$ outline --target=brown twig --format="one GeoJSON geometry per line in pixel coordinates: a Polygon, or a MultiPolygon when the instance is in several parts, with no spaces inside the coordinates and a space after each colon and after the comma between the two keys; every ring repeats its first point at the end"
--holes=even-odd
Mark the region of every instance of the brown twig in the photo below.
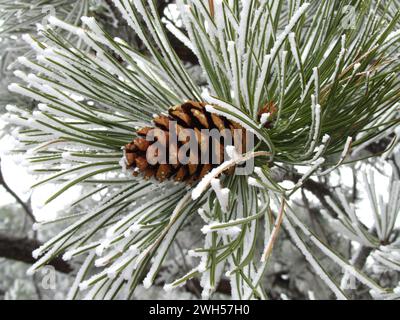
{"type": "Polygon", "coordinates": [[[268,242],[261,259],[262,263],[263,262],[267,261],[271,254],[278,235],[280,230],[281,225],[283,220],[284,212],[286,201],[284,197],[282,197],[282,199],[280,209],[275,224],[268,242]]]}
{"type": "Polygon", "coordinates": [[[214,18],[215,13],[214,4],[214,0],[209,0],[209,4],[210,12],[211,17],[214,18]]]}

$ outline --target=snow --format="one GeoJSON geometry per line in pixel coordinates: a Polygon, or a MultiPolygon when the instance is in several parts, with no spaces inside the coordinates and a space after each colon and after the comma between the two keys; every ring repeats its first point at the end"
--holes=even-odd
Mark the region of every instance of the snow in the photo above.
{"type": "Polygon", "coordinates": [[[337,59],[335,71],[331,79],[332,81],[336,79],[339,73],[340,65],[344,59],[346,52],[345,43],[346,45],[346,35],[343,35],[341,39],[341,50],[337,59]]]}
{"type": "Polygon", "coordinates": [[[156,241],[155,239],[154,245],[149,246],[137,259],[135,263],[135,266],[142,262],[145,256],[154,250],[158,250],[157,251],[153,259],[151,267],[143,282],[143,286],[147,287],[151,286],[162,263],[168,251],[171,244],[174,240],[176,235],[186,218],[189,213],[189,211],[184,207],[191,193],[189,193],[183,197],[176,207],[170,219],[170,222],[166,228],[162,232],[156,241]]]}
{"type": "Polygon", "coordinates": [[[249,177],[248,180],[248,184],[251,186],[263,189],[265,187],[257,181],[258,180],[253,177],[249,177]]]}
{"type": "Polygon", "coordinates": [[[30,45],[35,51],[39,52],[43,51],[43,48],[39,46],[37,42],[29,35],[28,34],[24,34],[23,36],[22,34],[22,39],[30,45]]]}
{"type": "Polygon", "coordinates": [[[182,33],[182,31],[173,25],[173,24],[169,22],[166,24],[166,28],[180,41],[188,48],[193,52],[196,52],[196,50],[193,46],[192,42],[190,40],[186,35],[182,33]]]}
{"type": "Polygon", "coordinates": [[[95,243],[90,243],[86,245],[85,245],[66,251],[62,257],[62,258],[64,261],[68,261],[72,259],[75,256],[79,255],[92,249],[98,246],[99,244],[99,242],[93,242],[95,243]]]}
{"type": "Polygon", "coordinates": [[[49,250],[38,260],[37,259],[43,254],[45,246],[41,246],[41,247],[33,251],[32,254],[33,258],[37,260],[35,263],[30,266],[26,273],[30,276],[34,274],[37,270],[41,268],[44,264],[52,259],[60,249],[61,245],[62,244],[56,244],[49,250]]]}
{"type": "Polygon", "coordinates": [[[301,102],[304,102],[306,97],[307,97],[308,92],[310,91],[311,87],[315,80],[314,79],[314,75],[315,77],[314,72],[313,74],[310,78],[306,85],[306,86],[303,90],[303,92],[301,98],[301,102]]]}
{"type": "Polygon", "coordinates": [[[258,109],[260,104],[264,87],[266,80],[267,75],[270,68],[271,59],[271,55],[266,55],[263,60],[260,77],[258,79],[256,84],[255,95],[255,100],[254,105],[256,109],[258,109]]]}
{"type": "Polygon", "coordinates": [[[13,72],[15,76],[27,82],[27,77],[26,73],[25,73],[20,70],[16,70],[13,72]]]}
{"type": "Polygon", "coordinates": [[[345,146],[340,158],[342,160],[344,160],[347,155],[348,155],[351,145],[353,141],[353,138],[352,137],[348,137],[346,141],[345,146]]]}
{"type": "Polygon", "coordinates": [[[221,206],[221,208],[223,212],[227,212],[228,211],[229,201],[229,194],[230,190],[227,188],[223,188],[221,187],[221,183],[219,179],[213,178],[211,181],[211,186],[213,189],[221,206]]]}
{"type": "Polygon", "coordinates": [[[318,105],[320,110],[319,101],[319,92],[320,88],[319,87],[320,83],[319,76],[319,71],[317,67],[315,68],[313,68],[314,79],[315,85],[315,100],[317,104],[317,107],[318,105]]]}
{"type": "Polygon", "coordinates": [[[206,212],[203,208],[199,208],[201,209],[198,209],[198,213],[201,218],[202,218],[204,222],[209,223],[210,221],[211,220],[207,217],[206,212]]]}
{"type": "Polygon", "coordinates": [[[307,9],[309,7],[310,3],[305,2],[293,15],[290,20],[288,25],[286,26],[284,30],[277,38],[275,42],[273,47],[270,52],[271,60],[274,61],[278,51],[286,38],[297,23],[298,21],[307,9]]]}
{"type": "Polygon", "coordinates": [[[260,124],[261,122],[261,127],[262,127],[268,122],[271,115],[269,112],[268,113],[264,113],[261,115],[260,124]]]}
{"type": "Polygon", "coordinates": [[[299,188],[304,182],[307,179],[325,162],[325,158],[321,158],[317,160],[314,165],[311,166],[304,175],[300,178],[298,182],[296,183],[295,188],[299,188]]]}
{"type": "MultiPolygon", "coordinates": [[[[313,148],[319,139],[320,106],[317,104],[319,91],[318,89],[320,85],[318,77],[318,69],[315,68],[313,76],[309,83],[311,88],[313,82],[315,85],[315,89],[313,109],[313,115],[314,119],[310,141],[311,146],[310,151],[316,153],[311,163],[315,163],[299,182],[308,177],[315,169],[319,165],[324,161],[321,157],[329,139],[326,135],[322,139],[322,144],[315,148],[313,148]]],[[[95,264],[98,266],[104,266],[108,261],[107,259],[117,250],[111,246],[111,238],[116,236],[117,232],[127,235],[127,231],[132,232],[141,231],[141,225],[136,216],[137,212],[134,215],[128,214],[129,218],[126,220],[122,219],[123,223],[116,225],[122,229],[113,228],[108,230],[106,235],[109,239],[101,243],[98,247],[97,253],[102,255],[106,249],[110,249],[107,255],[96,260],[95,264]]],[[[192,195],[193,199],[198,199],[208,186],[210,184],[216,195],[224,211],[228,211],[228,205],[229,189],[222,188],[220,180],[215,178],[216,175],[210,175],[207,179],[213,178],[207,181],[203,181],[199,184],[202,187],[193,191],[192,195]]],[[[291,27],[292,20],[298,20],[302,14],[303,5],[294,15],[291,19],[291,23],[285,28],[284,33],[280,35],[276,41],[275,45],[282,44],[288,35],[289,41],[292,51],[296,49],[294,54],[296,64],[300,65],[301,61],[297,51],[297,45],[295,42],[295,35],[292,31],[287,35],[288,29],[293,29],[295,24],[291,27]]],[[[242,11],[242,18],[240,22],[240,27],[228,11],[227,15],[233,24],[235,28],[239,30],[239,43],[238,47],[240,52],[245,52],[246,43],[243,30],[244,22],[247,17],[244,13],[246,10],[242,11]]],[[[200,271],[206,271],[202,278],[205,289],[203,293],[203,298],[208,298],[213,289],[209,283],[209,274],[207,270],[206,260],[207,256],[203,254],[201,263],[199,267],[200,271]]],[[[28,81],[32,85],[44,88],[44,92],[51,92],[51,88],[46,86],[45,81],[34,75],[27,75],[17,70],[16,75],[23,79],[28,81]]],[[[147,287],[151,285],[157,264],[161,263],[162,257],[162,252],[154,258],[152,268],[144,281],[144,286],[147,287]]],[[[212,232],[214,227],[218,226],[218,222],[213,222],[208,218],[204,209],[199,209],[199,214],[208,225],[201,230],[208,234],[212,232]]],[[[217,230],[218,236],[234,236],[241,232],[241,228],[234,226],[217,230]]],[[[246,69],[248,56],[240,54],[238,58],[243,60],[242,71],[240,68],[240,63],[236,66],[236,59],[231,61],[234,71],[240,73],[247,74],[246,69]]],[[[33,128],[45,129],[49,132],[49,129],[39,125],[36,120],[46,119],[43,113],[35,112],[34,119],[30,119],[30,123],[33,128]]],[[[274,59],[279,51],[277,47],[276,52],[272,50],[271,55],[266,56],[263,62],[263,67],[261,71],[267,73],[271,63],[270,58],[274,59]]],[[[241,155],[237,154],[235,148],[226,151],[233,162],[224,163],[230,165],[243,159],[241,155]]],[[[98,34],[98,27],[93,18],[84,18],[83,21],[98,34]]],[[[238,290],[246,291],[248,288],[241,288],[236,281],[235,277],[232,277],[232,286],[234,296],[238,290]]],[[[38,51],[44,51],[43,59],[57,53],[51,49],[43,49],[36,46],[38,51]]],[[[347,154],[351,145],[351,138],[348,138],[341,156],[342,161],[347,154]]],[[[58,92],[58,99],[71,105],[74,98],[69,99],[60,92],[58,92]]],[[[45,246],[35,251],[35,256],[38,257],[48,250],[48,243],[45,246]]],[[[70,259],[79,250],[83,248],[75,248],[65,254],[64,257],[70,259]]],[[[6,109],[10,112],[14,112],[23,116],[27,114],[13,106],[6,109]]],[[[264,183],[271,183],[262,173],[260,167],[256,173],[264,183]]],[[[129,280],[129,273],[134,264],[130,263],[124,272],[125,279],[129,280]]],[[[116,277],[118,272],[116,263],[113,269],[108,270],[109,276],[116,277]]],[[[257,90],[259,95],[262,95],[264,82],[259,79],[260,83],[257,83],[257,90]]],[[[56,18],[52,18],[53,24],[61,26],[69,29],[69,25],[65,25],[56,18]]],[[[260,186],[257,179],[249,177],[248,181],[249,185],[256,186],[260,186]]],[[[352,208],[350,208],[350,216],[353,221],[352,227],[356,227],[356,218],[352,208]]],[[[120,6],[124,6],[123,10],[131,10],[129,0],[125,0],[120,6]]],[[[51,112],[51,108],[41,104],[38,109],[46,113],[51,112]]],[[[226,104],[228,111],[236,113],[239,111],[233,105],[226,104]]],[[[14,115],[10,118],[22,124],[28,124],[22,119],[14,115]]],[[[269,120],[270,114],[266,114],[261,117],[261,123],[264,124],[269,120]]],[[[28,93],[21,87],[15,85],[10,88],[22,92],[26,95],[28,93]]],[[[75,30],[78,35],[85,37],[89,34],[81,30],[71,29],[71,31],[75,30]]],[[[101,281],[96,284],[88,295],[89,297],[95,290],[100,289],[101,281]]],[[[233,50],[237,42],[231,42],[229,48],[231,53],[231,57],[234,57],[233,50]]],[[[71,153],[63,153],[63,158],[69,160],[74,160],[71,153]]],[[[313,236],[309,231],[304,229],[303,231],[312,241],[316,241],[313,236]]],[[[216,0],[216,7],[222,7],[228,5],[220,0],[216,0]]],[[[358,273],[350,266],[346,265],[345,268],[349,273],[358,273]]],[[[105,67],[108,64],[104,57],[97,61],[105,67]]],[[[20,62],[24,64],[33,64],[25,58],[21,58],[20,62]]],[[[208,32],[212,34],[213,25],[207,22],[208,28],[208,32]]],[[[160,30],[157,24],[151,32],[157,34],[160,30]]],[[[225,36],[222,30],[218,30],[217,36],[222,38],[225,36]]],[[[381,206],[382,213],[387,209],[384,205],[383,200],[380,200],[381,206]]],[[[121,167],[126,168],[126,163],[123,157],[120,162],[121,167]]],[[[26,36],[33,47],[36,44],[31,37],[26,36]]],[[[63,235],[75,232],[76,224],[75,226],[69,229],[68,233],[63,235]]],[[[248,250],[251,239],[247,239],[245,243],[248,250]]],[[[87,217],[96,217],[97,214],[90,212],[87,217]]],[[[81,288],[87,288],[90,282],[85,282],[81,288]]],[[[247,92],[246,88],[243,84],[240,89],[244,90],[245,96],[247,92]]],[[[180,36],[184,41],[188,41],[185,35],[181,34],[180,36]]],[[[136,6],[142,6],[138,0],[134,2],[136,6]]],[[[355,72],[360,67],[357,63],[354,68],[355,72]]],[[[216,110],[213,106],[208,106],[208,110],[216,110]]],[[[239,97],[239,90],[237,88],[235,97],[239,97]]],[[[239,82],[235,81],[235,87],[239,88],[239,82]]],[[[221,26],[220,21],[216,21],[217,27],[221,26]]],[[[238,223],[244,221],[236,221],[232,220],[227,223],[237,222],[238,223]]],[[[149,15],[146,19],[151,21],[152,17],[149,15]]],[[[129,22],[137,26],[137,21],[129,22]]],[[[327,275],[322,272],[321,278],[323,278],[327,275]]],[[[115,284],[121,283],[119,277],[115,284]]],[[[246,6],[249,6],[250,1],[246,1],[246,6]]],[[[119,263],[126,262],[127,260],[120,260],[119,263]]],[[[57,91],[52,91],[52,94],[57,94],[57,91]]],[[[160,248],[166,251],[166,246],[160,248]]],[[[314,268],[318,261],[314,261],[314,268]]],[[[166,289],[173,288],[167,285],[166,289]]],[[[336,294],[340,297],[341,291],[336,294]]],[[[89,221],[83,219],[82,223],[89,221]]],[[[169,54],[168,49],[164,54],[169,54]]],[[[125,201],[131,201],[127,197],[125,201]]],[[[230,261],[231,267],[233,267],[233,263],[230,261]]],[[[195,0],[196,5],[200,2],[195,0]]],[[[37,97],[34,93],[30,95],[37,97]]],[[[208,46],[206,50],[211,50],[208,46]]],[[[220,49],[224,52],[224,47],[220,49]]],[[[223,103],[218,101],[216,104],[223,103]]],[[[224,58],[225,63],[228,60],[224,58]]],[[[213,60],[212,63],[218,63],[213,60]]],[[[75,159],[81,159],[79,156],[75,159]]],[[[219,172],[215,170],[214,174],[219,172]]],[[[251,267],[248,272],[251,273],[251,267]]],[[[129,12],[124,15],[128,16],[129,12]]],[[[220,268],[221,264],[216,267],[220,268]]],[[[74,284],[75,289],[78,287],[74,284]]],[[[299,1],[295,4],[299,5],[299,1]]],[[[36,70],[40,67],[36,66],[36,70]]],[[[343,42],[341,47],[344,47],[343,42]]],[[[56,136],[56,131],[53,136],[56,136]]],[[[22,168],[19,165],[18,169],[22,168]]],[[[308,248],[305,245],[305,250],[308,248]]],[[[206,239],[209,241],[210,237],[206,239]]],[[[222,15],[220,17],[224,19],[222,15]]],[[[399,188],[397,187],[397,193],[399,188]]],[[[99,214],[101,218],[103,216],[99,214]]],[[[80,271],[78,275],[82,273],[80,271]]],[[[123,258],[128,259],[128,257],[123,258]]]]}
{"type": "Polygon", "coordinates": [[[6,110],[10,113],[16,113],[21,115],[26,118],[29,117],[29,113],[13,105],[6,105],[6,110]]]}
{"type": "Polygon", "coordinates": [[[386,43],[390,43],[393,41],[391,40],[396,40],[396,38],[400,37],[400,29],[395,31],[394,31],[389,34],[385,40],[385,45],[386,43]]]}
{"type": "Polygon", "coordinates": [[[243,55],[246,51],[247,40],[248,34],[248,28],[249,20],[251,16],[250,9],[251,9],[252,1],[243,1],[243,7],[241,8],[240,19],[239,27],[238,32],[238,53],[239,57],[243,56],[243,55]]]}
{"type": "Polygon", "coordinates": [[[243,93],[246,104],[249,106],[251,105],[250,99],[250,95],[252,94],[249,89],[249,84],[248,79],[249,73],[249,69],[251,66],[252,58],[251,60],[250,55],[249,53],[245,53],[242,59],[242,69],[241,73],[242,75],[240,83],[243,88],[243,93]]]}
{"type": "MultiPolygon", "coordinates": [[[[211,181],[222,173],[227,169],[235,165],[249,160],[259,155],[269,154],[268,153],[261,153],[252,153],[244,155],[237,159],[232,159],[224,162],[219,166],[215,168],[208,173],[203,178],[191,192],[192,198],[194,200],[198,199],[207,189],[211,183],[211,181]]],[[[223,197],[227,197],[227,190],[222,192],[223,197]]]]}
{"type": "Polygon", "coordinates": [[[131,225],[124,233],[124,237],[128,238],[129,237],[133,234],[137,233],[141,230],[142,226],[141,225],[134,223],[136,224],[131,225]]]}
{"type": "Polygon", "coordinates": [[[202,233],[205,234],[216,232],[220,233],[222,235],[227,235],[235,237],[236,236],[242,232],[241,228],[236,226],[230,226],[229,224],[233,222],[228,222],[226,227],[224,227],[224,223],[214,222],[204,226],[201,230],[202,233]]]}
{"type": "Polygon", "coordinates": [[[76,34],[78,28],[71,25],[62,21],[56,17],[55,16],[51,16],[48,18],[48,22],[53,26],[59,27],[63,29],[72,34],[76,34]]]}
{"type": "Polygon", "coordinates": [[[233,89],[233,97],[236,105],[239,106],[240,104],[240,98],[241,94],[240,85],[240,80],[241,76],[239,67],[238,62],[238,55],[235,42],[233,41],[228,41],[228,49],[230,60],[232,79],[232,84],[231,88],[233,89]]]}
{"type": "Polygon", "coordinates": [[[253,123],[253,120],[246,115],[248,114],[243,113],[239,109],[232,105],[219,99],[212,97],[208,92],[204,91],[202,95],[203,99],[208,102],[216,105],[227,110],[225,111],[221,111],[217,108],[211,105],[206,105],[206,110],[211,113],[214,113],[220,115],[241,125],[245,129],[249,132],[255,134],[259,139],[263,141],[270,147],[270,142],[259,132],[254,128],[247,123],[253,123]],[[232,114],[237,115],[233,116],[232,114]]]}
{"type": "MultiPolygon", "coordinates": [[[[332,172],[338,168],[345,160],[348,155],[353,141],[352,137],[348,137],[345,144],[344,148],[342,152],[339,160],[337,164],[326,170],[318,174],[318,175],[323,176],[321,175],[326,175],[332,172]]],[[[324,144],[323,145],[324,147],[324,144]]]]}
{"type": "Polygon", "coordinates": [[[135,257],[138,253],[134,251],[128,251],[114,262],[111,267],[107,268],[106,271],[107,277],[110,279],[115,279],[121,270],[125,269],[129,264],[134,264],[135,257]]]}
{"type": "Polygon", "coordinates": [[[318,276],[323,280],[336,296],[339,300],[347,300],[347,298],[344,294],[331,279],[324,270],[314,256],[309,250],[294,228],[291,223],[288,219],[284,219],[283,223],[286,229],[297,246],[307,260],[313,268],[318,276]]]}
{"type": "Polygon", "coordinates": [[[66,299],[71,301],[74,297],[79,288],[80,283],[83,279],[87,270],[90,266],[90,264],[92,261],[94,257],[94,253],[93,252],[89,254],[80,268],[71,287],[69,291],[66,299]]]}
{"type": "Polygon", "coordinates": [[[289,34],[289,40],[291,51],[295,60],[297,66],[301,71],[302,65],[301,58],[298,53],[298,48],[295,37],[296,36],[294,32],[293,32],[289,34]]]}
{"type": "Polygon", "coordinates": [[[165,284],[163,287],[163,289],[167,292],[173,291],[172,290],[177,288],[182,287],[186,284],[186,281],[182,281],[181,283],[177,284],[172,283],[170,284],[165,284]]]}
{"type": "Polygon", "coordinates": [[[327,149],[329,145],[328,143],[330,140],[330,136],[326,134],[325,134],[322,139],[322,143],[313,150],[315,151],[313,151],[315,154],[311,161],[306,161],[307,165],[309,163],[313,163],[323,156],[324,153],[327,149]]]}
{"type": "MultiPolygon", "coordinates": [[[[317,248],[339,266],[351,274],[351,275],[370,288],[378,292],[384,292],[384,290],[372,280],[356,269],[346,261],[329,248],[316,237],[300,220],[290,209],[287,210],[287,214],[294,223],[297,226],[304,232],[307,237],[317,248]]],[[[295,243],[296,241],[294,237],[295,243]]]]}
{"type": "Polygon", "coordinates": [[[263,184],[264,184],[269,187],[274,188],[274,186],[272,184],[267,178],[264,174],[261,168],[259,167],[255,167],[254,171],[261,180],[263,184]]]}

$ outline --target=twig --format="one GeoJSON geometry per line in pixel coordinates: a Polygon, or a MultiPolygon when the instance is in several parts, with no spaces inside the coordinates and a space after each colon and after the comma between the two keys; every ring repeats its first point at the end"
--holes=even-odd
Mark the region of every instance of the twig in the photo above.
{"type": "Polygon", "coordinates": [[[281,225],[283,220],[284,212],[286,210],[284,210],[286,202],[285,198],[283,196],[282,200],[281,205],[276,222],[275,223],[274,227],[268,242],[261,259],[262,263],[263,262],[267,261],[271,254],[278,235],[280,230],[281,225]]]}
{"type": "Polygon", "coordinates": [[[210,12],[211,17],[214,18],[215,13],[214,4],[214,0],[209,0],[209,4],[210,12]]]}
{"type": "Polygon", "coordinates": [[[2,173],[1,164],[1,157],[0,159],[0,185],[2,185],[9,194],[22,206],[25,212],[32,222],[36,222],[36,220],[31,210],[23,200],[9,187],[4,178],[2,173]]]}
{"type": "Polygon", "coordinates": [[[357,179],[357,173],[354,167],[354,166],[351,167],[352,171],[353,184],[352,193],[352,199],[355,204],[356,201],[358,196],[357,179]]]}

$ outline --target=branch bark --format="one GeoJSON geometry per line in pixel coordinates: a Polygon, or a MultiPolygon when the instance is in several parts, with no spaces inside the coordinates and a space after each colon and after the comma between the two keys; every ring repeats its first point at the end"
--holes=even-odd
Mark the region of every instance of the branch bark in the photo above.
{"type": "MultiPolygon", "coordinates": [[[[32,251],[38,248],[41,244],[38,240],[25,237],[23,238],[17,237],[10,235],[0,234],[0,257],[1,257],[30,264],[33,264],[36,260],[32,256],[32,251]]],[[[48,264],[52,266],[58,271],[66,274],[72,272],[72,267],[67,263],[59,257],[57,257],[48,264]]]]}

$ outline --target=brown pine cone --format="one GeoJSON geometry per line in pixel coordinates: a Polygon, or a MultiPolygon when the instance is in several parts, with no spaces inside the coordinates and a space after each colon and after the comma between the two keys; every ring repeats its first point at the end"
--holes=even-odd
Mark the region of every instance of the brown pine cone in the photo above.
{"type": "MultiPolygon", "coordinates": [[[[133,175],[143,174],[144,179],[149,179],[153,177],[160,182],[170,179],[191,184],[201,179],[214,168],[221,164],[225,159],[225,147],[229,145],[235,145],[239,152],[246,152],[246,131],[240,125],[221,116],[206,111],[205,103],[201,102],[187,101],[186,103],[170,108],[167,115],[158,115],[153,120],[155,126],[141,128],[136,131],[138,137],[125,146],[125,158],[128,168],[135,169],[133,175]],[[212,135],[203,134],[202,129],[216,129],[218,134],[222,136],[222,139],[218,139],[212,135]],[[198,149],[197,154],[186,151],[191,140],[198,149]],[[165,162],[158,161],[160,157],[160,145],[165,148],[164,158],[165,162]],[[188,161],[184,162],[184,156],[189,157],[188,161]],[[187,136],[190,128],[192,135],[187,136]]],[[[231,175],[235,168],[226,173],[231,175]]]]}

